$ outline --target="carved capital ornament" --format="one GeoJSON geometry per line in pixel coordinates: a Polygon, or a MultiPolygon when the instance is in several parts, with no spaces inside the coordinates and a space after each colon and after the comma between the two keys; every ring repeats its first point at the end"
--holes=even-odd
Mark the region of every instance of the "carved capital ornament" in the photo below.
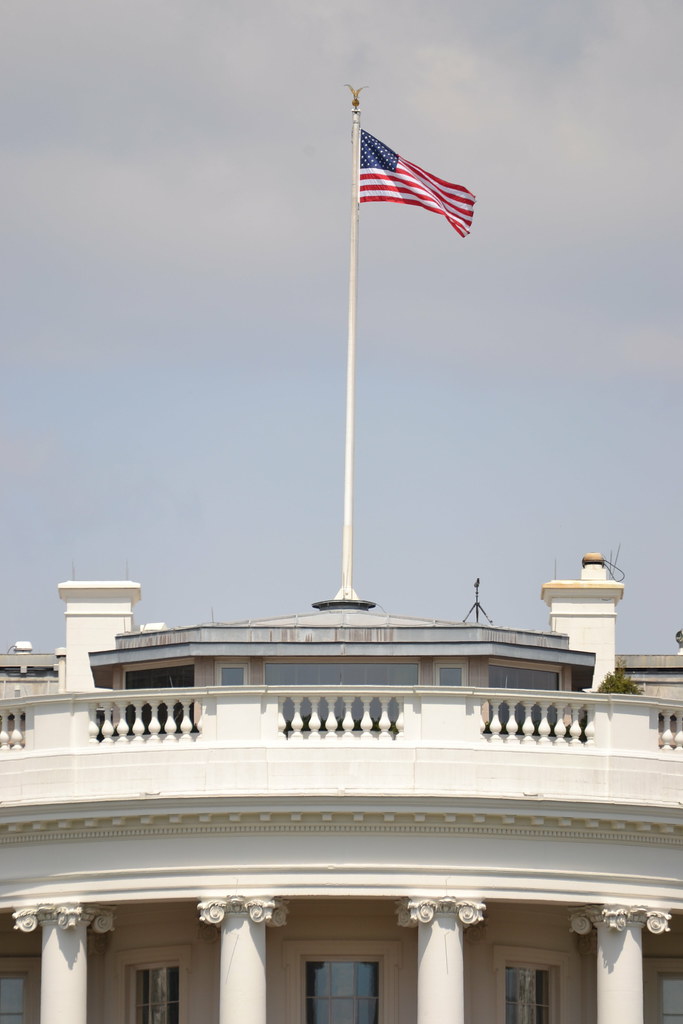
{"type": "Polygon", "coordinates": [[[623,932],[627,927],[646,927],[652,934],[660,934],[669,930],[668,922],[671,918],[671,914],[661,910],[654,910],[641,906],[607,905],[603,906],[591,905],[576,910],[570,916],[570,930],[582,936],[589,934],[594,926],[605,925],[611,931],[623,932]]]}
{"type": "Polygon", "coordinates": [[[288,910],[287,902],[279,898],[267,899],[256,899],[237,896],[230,896],[224,899],[212,899],[198,903],[199,918],[201,923],[218,926],[229,916],[247,917],[255,924],[265,923],[270,926],[281,926],[285,924],[288,910]]]}
{"type": "Polygon", "coordinates": [[[99,935],[114,930],[114,913],[112,908],[95,905],[82,905],[77,903],[51,904],[46,903],[20,909],[13,913],[15,929],[27,933],[34,931],[39,925],[56,924],[61,930],[69,930],[81,924],[92,926],[92,930],[99,935]]]}
{"type": "Polygon", "coordinates": [[[408,898],[397,901],[397,912],[399,925],[407,927],[416,926],[420,924],[431,924],[437,916],[448,915],[453,915],[463,927],[469,927],[480,923],[484,919],[485,904],[467,900],[460,900],[450,897],[430,898],[408,898]]]}

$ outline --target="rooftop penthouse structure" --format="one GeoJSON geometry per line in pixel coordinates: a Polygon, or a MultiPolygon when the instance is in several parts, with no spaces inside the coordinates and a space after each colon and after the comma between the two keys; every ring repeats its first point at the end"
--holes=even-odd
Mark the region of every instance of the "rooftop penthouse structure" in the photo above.
{"type": "Polygon", "coordinates": [[[135,627],[132,611],[142,595],[138,583],[69,581],[58,588],[66,606],[66,646],[48,657],[23,648],[4,657],[0,709],[0,1020],[5,1024],[440,1024],[670,1024],[683,1019],[683,656],[627,656],[626,667],[644,686],[641,696],[599,693],[600,682],[615,666],[617,608],[624,586],[610,578],[602,556],[589,554],[576,580],[551,580],[541,590],[551,618],[548,632],[412,618],[375,611],[370,602],[332,601],[313,611],[272,619],[171,628],[160,622],[135,627]]]}

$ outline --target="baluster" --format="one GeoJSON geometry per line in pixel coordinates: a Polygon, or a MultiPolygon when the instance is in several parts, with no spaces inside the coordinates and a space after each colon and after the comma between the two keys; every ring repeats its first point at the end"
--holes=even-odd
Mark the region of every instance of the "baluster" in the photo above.
{"type": "Polygon", "coordinates": [[[480,734],[483,736],[486,732],[488,721],[487,715],[490,715],[489,701],[483,700],[480,707],[480,734]]]}
{"type": "Polygon", "coordinates": [[[581,705],[575,705],[571,707],[571,724],[569,729],[570,743],[573,745],[579,744],[581,740],[581,735],[582,731],[581,726],[581,705]]]}
{"type": "Polygon", "coordinates": [[[193,702],[194,716],[194,729],[198,737],[202,735],[203,731],[203,722],[205,714],[205,706],[196,701],[193,702]]]}
{"type": "Polygon", "coordinates": [[[373,728],[373,724],[370,711],[371,698],[361,698],[361,702],[363,711],[360,722],[361,734],[361,740],[370,740],[374,738],[372,732],[373,728]]]}
{"type": "Polygon", "coordinates": [[[678,752],[683,748],[683,715],[679,712],[676,717],[676,720],[678,725],[678,729],[674,737],[675,750],[678,752]]]}
{"type": "Polygon", "coordinates": [[[507,732],[509,737],[514,737],[519,741],[524,740],[523,728],[525,712],[524,707],[517,702],[510,710],[510,714],[507,725],[507,732]],[[518,708],[521,708],[521,713],[518,714],[518,708]]]}
{"type": "Polygon", "coordinates": [[[9,723],[8,720],[9,716],[3,713],[2,718],[2,722],[0,730],[0,749],[7,750],[10,748],[10,738],[8,730],[9,723]]]}
{"type": "Polygon", "coordinates": [[[335,711],[335,699],[331,697],[328,697],[328,713],[325,722],[325,726],[326,730],[325,735],[325,740],[335,740],[338,738],[337,734],[338,722],[335,711]]]}
{"type": "Polygon", "coordinates": [[[153,743],[161,743],[159,735],[161,729],[161,724],[158,715],[158,710],[159,706],[156,701],[150,705],[150,718],[148,726],[148,734],[149,732],[148,742],[153,743]]]}
{"type": "Polygon", "coordinates": [[[164,743],[174,743],[180,738],[178,735],[178,724],[175,719],[175,705],[166,704],[166,720],[164,723],[164,743]]]}
{"type": "Polygon", "coordinates": [[[108,705],[103,708],[103,721],[101,727],[101,741],[103,745],[109,745],[113,744],[114,725],[112,720],[113,716],[113,712],[112,705],[108,705]]]}
{"type": "Polygon", "coordinates": [[[528,705],[523,705],[524,709],[524,719],[522,727],[523,738],[523,742],[528,743],[532,742],[534,737],[535,727],[533,719],[533,700],[530,698],[528,705]]]}
{"type": "Polygon", "coordinates": [[[538,744],[547,744],[550,742],[549,737],[551,732],[551,728],[548,717],[550,702],[546,701],[539,701],[540,713],[540,720],[538,728],[538,744]]]}
{"type": "Polygon", "coordinates": [[[10,741],[11,749],[21,749],[23,746],[23,734],[21,728],[21,717],[23,712],[21,710],[17,710],[12,714],[13,722],[13,727],[10,736],[10,741]]]}
{"type": "Polygon", "coordinates": [[[345,700],[345,713],[342,722],[343,735],[342,740],[350,740],[354,738],[354,732],[353,705],[355,700],[355,696],[348,696],[345,700]]]}
{"type": "Polygon", "coordinates": [[[554,736],[556,741],[563,740],[567,733],[567,727],[565,721],[565,717],[567,709],[566,704],[555,704],[557,715],[554,727],[554,736]]]}
{"type": "Polygon", "coordinates": [[[126,705],[117,703],[112,706],[116,715],[116,730],[118,741],[126,743],[130,738],[130,729],[126,715],[126,705]]]}
{"type": "Polygon", "coordinates": [[[584,737],[585,737],[585,746],[593,746],[595,743],[595,729],[594,710],[589,704],[588,706],[579,708],[579,721],[582,715],[585,715],[584,737]]]}
{"type": "Polygon", "coordinates": [[[664,749],[669,750],[674,748],[674,735],[671,726],[672,715],[667,710],[664,714],[663,729],[661,737],[661,742],[664,749]]]}
{"type": "Polygon", "coordinates": [[[303,742],[303,737],[302,733],[303,727],[303,719],[301,713],[302,698],[298,697],[293,697],[294,711],[290,725],[290,732],[288,738],[290,742],[303,742]]]}
{"type": "Polygon", "coordinates": [[[142,714],[142,705],[132,704],[133,710],[134,720],[132,728],[133,738],[133,743],[142,743],[145,729],[142,714]]]}
{"type": "Polygon", "coordinates": [[[278,739],[283,741],[287,739],[286,731],[287,729],[287,722],[283,710],[284,700],[279,700],[277,721],[278,739]]]}
{"type": "MultiPolygon", "coordinates": [[[[91,706],[89,709],[88,735],[90,744],[97,744],[100,731],[100,727],[98,719],[98,713],[99,709],[91,706]]],[[[0,746],[2,746],[2,740],[3,734],[0,730],[0,746]]]]}
{"type": "Polygon", "coordinates": [[[190,716],[190,708],[193,706],[191,701],[182,703],[182,717],[180,727],[180,733],[179,742],[183,743],[187,743],[191,742],[191,734],[193,726],[192,720],[190,716]]]}
{"type": "Polygon", "coordinates": [[[403,702],[397,698],[396,700],[397,706],[397,715],[395,723],[396,733],[396,739],[402,738],[404,733],[404,709],[403,702]]]}
{"type": "Polygon", "coordinates": [[[385,698],[379,698],[380,706],[379,729],[379,741],[390,742],[391,738],[390,729],[391,731],[391,722],[388,711],[389,703],[389,699],[385,698]]]}
{"type": "Polygon", "coordinates": [[[500,708],[500,703],[498,702],[492,705],[493,714],[489,726],[492,741],[501,741],[501,735],[502,726],[499,714],[500,708]]]}
{"type": "Polygon", "coordinates": [[[310,732],[309,737],[309,741],[320,742],[321,738],[320,732],[322,723],[318,712],[319,698],[310,698],[311,708],[311,713],[309,721],[309,726],[310,732]]]}
{"type": "Polygon", "coordinates": [[[675,751],[676,749],[676,739],[675,739],[678,729],[678,716],[676,713],[672,713],[670,718],[671,740],[671,749],[675,751]]]}

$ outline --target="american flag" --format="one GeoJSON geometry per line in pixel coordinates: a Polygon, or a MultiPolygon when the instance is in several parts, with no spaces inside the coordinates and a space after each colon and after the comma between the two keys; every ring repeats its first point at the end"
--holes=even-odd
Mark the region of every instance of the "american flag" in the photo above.
{"type": "Polygon", "coordinates": [[[419,206],[444,216],[456,231],[463,237],[468,234],[472,220],[475,196],[465,188],[438,178],[400,156],[366,131],[361,129],[360,166],[360,202],[386,201],[419,206]]]}

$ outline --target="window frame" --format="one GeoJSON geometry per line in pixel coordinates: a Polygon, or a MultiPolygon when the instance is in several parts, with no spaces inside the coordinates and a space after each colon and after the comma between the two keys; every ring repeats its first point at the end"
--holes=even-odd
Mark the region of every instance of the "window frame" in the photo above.
{"type": "Polygon", "coordinates": [[[435,659],[434,664],[434,675],[435,673],[434,683],[437,688],[464,688],[469,685],[468,662],[466,659],[461,659],[450,658],[446,659],[435,659]],[[459,668],[461,671],[461,682],[449,687],[449,684],[441,684],[440,679],[440,672],[442,668],[459,668]]]}
{"type": "Polygon", "coordinates": [[[218,687],[224,690],[229,690],[238,689],[250,685],[249,672],[249,662],[246,660],[237,660],[235,661],[222,659],[215,662],[214,669],[214,684],[218,687]],[[223,668],[241,668],[243,671],[243,683],[236,686],[222,683],[222,672],[223,668]]]}
{"type": "Polygon", "coordinates": [[[529,968],[539,970],[547,970],[549,974],[549,994],[550,1024],[567,1024],[575,1018],[567,1013],[567,996],[569,955],[558,951],[526,947],[494,946],[493,953],[494,970],[496,978],[496,1021],[500,1024],[505,1024],[506,1001],[505,996],[505,968],[529,968]]]}
{"type": "Polygon", "coordinates": [[[683,958],[643,958],[644,1017],[646,1024],[661,1024],[662,1018],[661,983],[662,978],[666,976],[683,977],[683,958]]]}
{"type": "Polygon", "coordinates": [[[25,982],[24,990],[25,1000],[23,1015],[25,1024],[38,1024],[40,1009],[40,973],[41,957],[0,957],[0,978],[22,978],[25,982]]]}
{"type": "Polygon", "coordinates": [[[172,687],[162,686],[158,687],[154,686],[148,687],[127,687],[127,680],[129,674],[137,672],[152,671],[186,667],[190,666],[196,669],[196,658],[184,658],[182,659],[164,659],[157,661],[155,660],[132,664],[123,666],[122,681],[121,689],[139,692],[148,691],[152,691],[160,689],[166,690],[177,689],[190,689],[195,688],[195,681],[188,687],[172,687]]]}
{"type": "Polygon", "coordinates": [[[398,1012],[398,984],[402,947],[399,941],[310,940],[285,940],[283,944],[283,959],[286,975],[286,1024],[303,1024],[305,1019],[306,979],[306,963],[324,961],[377,962],[379,966],[378,993],[378,1024],[395,1024],[398,1012]]]}
{"type": "MultiPolygon", "coordinates": [[[[490,679],[489,669],[493,667],[552,673],[558,676],[558,685],[556,689],[535,689],[521,688],[516,692],[533,692],[554,694],[567,689],[565,685],[565,666],[550,662],[540,662],[521,660],[513,660],[502,658],[489,658],[487,665],[487,679],[490,679]]],[[[507,689],[515,690],[517,688],[491,686],[487,680],[487,687],[497,691],[507,689]]]]}
{"type": "Polygon", "coordinates": [[[116,955],[116,963],[117,1019],[128,1024],[135,1024],[136,1016],[136,995],[135,979],[137,970],[177,967],[179,971],[179,1024],[189,1024],[189,983],[191,967],[191,945],[179,945],[178,946],[156,947],[122,951],[116,955]]]}
{"type": "Polygon", "coordinates": [[[295,689],[299,692],[307,688],[311,690],[324,689],[336,689],[350,691],[357,688],[365,692],[371,689],[383,692],[390,692],[394,689],[412,690],[421,685],[421,666],[420,657],[403,657],[393,658],[389,656],[383,657],[346,657],[337,655],[332,657],[266,657],[263,662],[263,685],[270,689],[295,689]],[[307,666],[312,665],[340,665],[345,666],[354,665],[410,665],[415,667],[416,683],[400,684],[375,684],[323,683],[315,684],[278,682],[280,683],[267,682],[268,669],[272,666],[302,665],[307,666]]]}

